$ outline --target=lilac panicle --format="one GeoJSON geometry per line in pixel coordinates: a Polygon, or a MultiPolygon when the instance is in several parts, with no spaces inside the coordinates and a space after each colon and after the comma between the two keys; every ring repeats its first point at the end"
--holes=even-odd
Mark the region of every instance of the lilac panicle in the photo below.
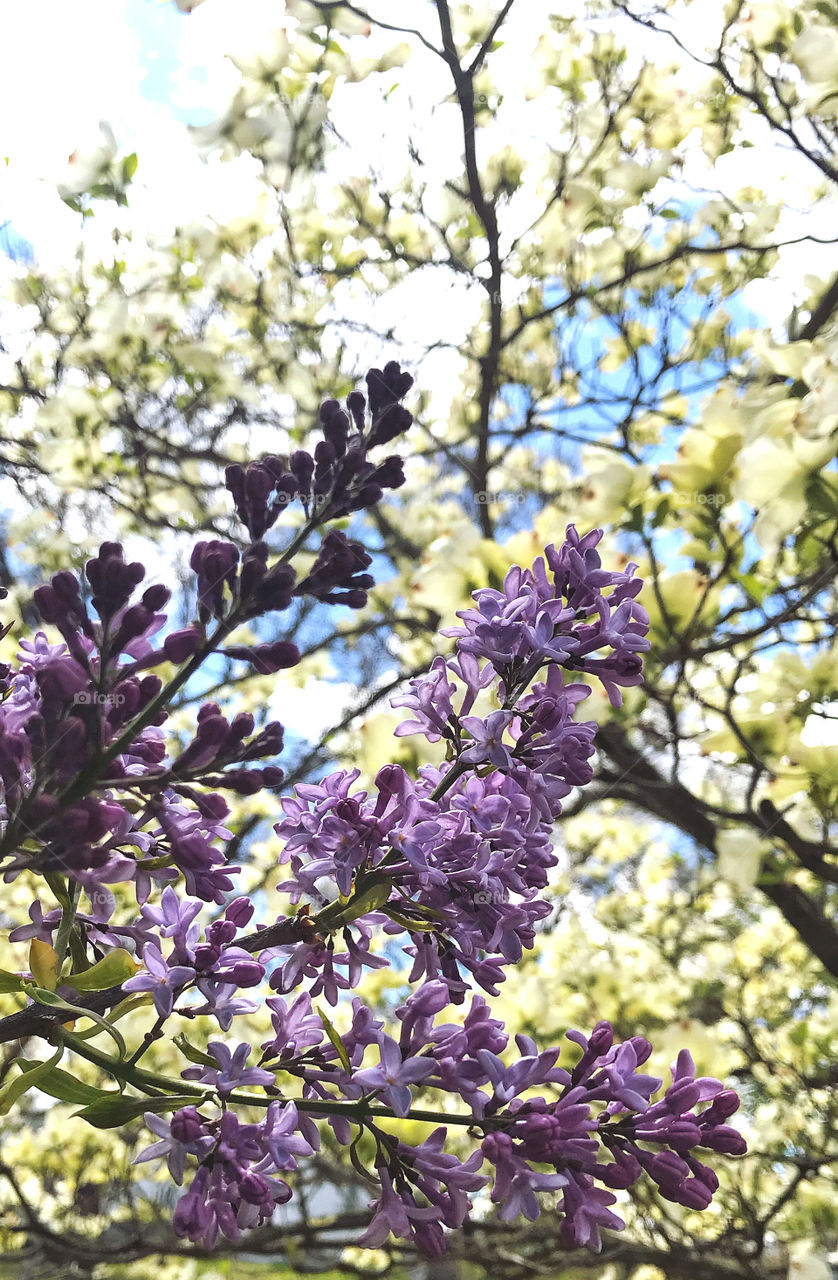
{"type": "MultiPolygon", "coordinates": [[[[371,506],[405,479],[400,456],[371,456],[409,429],[412,417],[401,403],[413,381],[394,361],[367,373],[367,393],[322,402],[315,448],[230,465],[225,480],[249,542],[207,538],[192,549],[198,617],[167,631],[168,587],[142,584],[146,570],[114,542],[103,542],[81,577],[63,570],[35,590],[35,605],[61,641],[42,632],[21,642],[16,664],[0,664],[0,830],[7,881],[24,871],[70,880],[83,892],[74,913],[72,943],[93,961],[126,947],[143,961],[119,992],[150,995],[160,1030],[174,1012],[204,1028],[207,1016],[225,1033],[259,1006],[256,991],[269,985],[270,1034],[257,1052],[243,1037],[175,1042],[189,1061],[171,1087],[197,1099],[170,1116],[146,1116],[154,1141],[137,1160],[165,1159],[174,1182],[187,1186],[174,1211],[175,1232],[207,1250],[269,1220],[290,1197],[298,1161],[318,1150],[323,1117],[359,1168],[356,1133],[374,1137],[371,1176],[381,1187],[361,1243],[378,1247],[394,1234],[433,1258],[445,1251],[447,1232],[463,1227],[476,1195],[489,1199],[502,1219],[538,1217],[547,1196],[556,1204],[562,1243],[599,1250],[603,1231],[623,1229],[615,1195],[646,1177],[674,1204],[705,1209],[719,1184],[703,1153],[742,1154],[745,1140],[728,1122],[740,1100],[715,1077],[697,1077],[689,1052],[678,1054],[669,1087],[643,1069],[653,1049],[641,1035],[616,1044],[610,1024],[567,1033],[576,1058],[564,1066],[557,1047],[540,1048],[525,1034],[511,1039],[475,986],[493,995],[551,910],[545,890],[556,861],[552,830],[569,793],[590,783],[596,724],[576,717],[590,690],[573,673],[600,680],[614,706],[641,680],[648,625],[634,566],[605,571],[597,550],[602,533],[568,534],[528,568],[512,567],[500,590],[482,589],[448,634],[455,646],[392,701],[409,713],[395,736],[420,733],[439,746],[441,762],[412,777],[399,764],[384,764],[369,791],[358,788],[358,770],[339,770],[282,798],[278,832],[288,877],[280,888],[297,912],[249,934],[255,904],[233,893],[239,866],[231,865],[228,792],[244,797],[281,784],[282,725],[203,703],[192,735],[170,754],[164,735],[170,700],[212,652],[272,675],[300,661],[295,642],[266,622],[302,598],[362,608],[373,584],[370,555],[361,544],[327,523],[371,506]],[[391,1024],[352,993],[367,970],[387,966],[396,937],[409,957],[411,990],[391,1024]],[[410,1146],[378,1118],[437,1117],[427,1101],[481,1138],[465,1161],[446,1150],[445,1128],[410,1146]],[[284,553],[274,554],[266,539],[289,504],[300,504],[306,524],[284,553]],[[138,913],[126,921],[116,915],[115,884],[132,884],[138,913]],[[338,1033],[314,1000],[345,1004],[338,1033]],[[288,560],[322,530],[303,574],[288,560]],[[247,642],[235,642],[238,626],[266,619],[247,642]],[[243,1102],[264,1114],[245,1124],[235,1109],[243,1102]],[[168,687],[152,667],[180,668],[168,687]],[[278,1095],[290,1080],[298,1085],[297,1102],[278,1095]]],[[[57,944],[65,913],[37,900],[11,938],[57,944]]]]}

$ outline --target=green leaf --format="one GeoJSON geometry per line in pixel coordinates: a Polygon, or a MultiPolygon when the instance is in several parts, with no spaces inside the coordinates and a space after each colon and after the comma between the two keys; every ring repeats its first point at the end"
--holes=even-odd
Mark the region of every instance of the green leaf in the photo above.
{"type": "MultiPolygon", "coordinates": [[[[95,1102],[108,1096],[106,1092],[84,1083],[67,1072],[55,1067],[37,1080],[37,1089],[61,1101],[78,1105],[85,1105],[95,1102]]],[[[28,1073],[38,1069],[38,1064],[28,1061],[18,1061],[17,1065],[24,1071],[28,1073]]]]}
{"type": "Polygon", "coordinates": [[[122,174],[124,182],[129,182],[133,177],[137,169],[138,161],[137,153],[133,152],[124,158],[122,164],[122,174]]]}
{"type": "Polygon", "coordinates": [[[0,994],[6,994],[23,990],[23,980],[21,976],[4,970],[0,970],[0,994]]]}
{"type": "Polygon", "coordinates": [[[327,1016],[319,1007],[316,1007],[316,1011],[322,1022],[328,1038],[338,1055],[340,1061],[345,1071],[351,1072],[351,1064],[347,1050],[340,1036],[327,1016]]]}
{"type": "Polygon", "coordinates": [[[146,1113],[161,1114],[201,1102],[201,1098],[193,1094],[164,1097],[127,1098],[123,1095],[101,1099],[73,1113],[73,1117],[81,1118],[94,1127],[101,1129],[117,1128],[133,1120],[141,1117],[146,1113]]]}
{"type": "MultiPolygon", "coordinates": [[[[123,1017],[141,1007],[149,1006],[152,1002],[152,996],[148,993],[133,993],[122,1001],[106,1015],[105,1021],[112,1026],[123,1017]]],[[[98,1028],[94,1026],[82,1031],[74,1031],[74,1036],[81,1040],[88,1040],[99,1034],[98,1028]]]]}
{"type": "Polygon", "coordinates": [[[755,604],[760,605],[765,598],[768,588],[766,584],[762,582],[753,573],[747,573],[733,575],[743,588],[749,597],[755,604]]]}
{"type": "Polygon", "coordinates": [[[361,916],[382,906],[388,901],[392,890],[392,881],[387,877],[378,878],[374,876],[359,886],[347,902],[335,902],[317,915],[316,922],[320,927],[330,930],[336,930],[350,923],[361,916]]]}
{"type": "Polygon", "coordinates": [[[218,1065],[217,1060],[190,1043],[185,1034],[181,1032],[173,1038],[173,1042],[185,1057],[192,1062],[199,1065],[205,1065],[217,1069],[218,1065]]]}
{"type": "Polygon", "coordinates": [[[30,1070],[25,1070],[22,1074],[7,1082],[0,1089],[0,1115],[8,1114],[15,1102],[32,1087],[49,1074],[60,1060],[65,1048],[61,1045],[52,1057],[45,1062],[33,1063],[30,1070]]]}
{"type": "Polygon", "coordinates": [[[113,986],[118,986],[136,974],[140,966],[125,948],[115,948],[100,961],[82,972],[71,974],[62,980],[79,991],[103,990],[113,986]]]}

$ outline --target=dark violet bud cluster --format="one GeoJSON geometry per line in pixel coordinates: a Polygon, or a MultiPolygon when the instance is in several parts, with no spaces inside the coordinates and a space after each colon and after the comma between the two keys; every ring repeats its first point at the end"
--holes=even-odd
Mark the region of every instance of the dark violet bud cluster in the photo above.
{"type": "Polygon", "coordinates": [[[296,594],[308,594],[323,602],[344,604],[356,608],[362,608],[367,602],[367,591],[374,583],[373,577],[365,571],[371,563],[371,558],[359,543],[348,540],[342,532],[333,530],[326,535],[310,572],[299,584],[296,590],[296,594]]]}
{"type": "Polygon", "coordinates": [[[320,409],[320,428],[322,436],[311,453],[299,449],[286,458],[268,456],[245,467],[233,463],[226,471],[226,485],[233,498],[237,514],[255,542],[262,539],[288,504],[298,499],[307,517],[316,514],[322,523],[377,504],[386,489],[398,488],[405,480],[402,459],[393,455],[376,464],[367,459],[369,451],[402,435],[412,423],[412,415],[400,403],[413,384],[413,378],[392,361],[383,370],[371,369],[366,376],[370,408],[361,392],[351,392],[343,409],[336,399],[325,400],[320,409]]]}
{"type": "Polygon", "coordinates": [[[244,798],[282,783],[283,726],[205,702],[184,741],[168,744],[163,730],[178,693],[214,654],[271,675],[299,662],[299,651],[285,635],[236,641],[239,625],[289,608],[296,597],[359,608],[373,584],[370,554],[339,530],[327,529],[303,568],[290,562],[322,524],[372,505],[404,479],[399,457],[372,463],[367,453],[404,433],[412,418],[401,402],[413,382],[394,361],[367,374],[367,393],[324,402],[315,450],[229,468],[226,482],[251,542],[199,541],[192,553],[198,617],[168,630],[166,586],[142,586],[145,569],[108,541],[86,565],[84,582],[65,570],[34,592],[43,621],[58,633],[20,641],[16,664],[0,666],[0,867],[7,881],[25,872],[43,876],[44,891],[9,940],[32,944],[18,974],[3,974],[4,988],[29,1002],[1,1024],[7,1041],[47,1036],[61,1052],[90,1057],[126,1091],[103,1091],[102,1106],[137,1116],[138,1093],[150,1098],[146,1123],[157,1139],[138,1160],[165,1158],[175,1183],[191,1178],[173,1213],[176,1233],[204,1248],[266,1222],[290,1198],[296,1164],[319,1147],[318,1120],[329,1124],[359,1174],[376,1185],[371,1221],[359,1242],[378,1248],[393,1234],[435,1258],[479,1198],[503,1218],[538,1216],[545,1195],[557,1205],[563,1244],[599,1249],[603,1229],[621,1230],[615,1195],[645,1177],[671,1202],[706,1209],[719,1181],[699,1153],[741,1154],[745,1141],[726,1122],[739,1105],[736,1095],[713,1078],[697,1078],[689,1053],[679,1054],[669,1089],[641,1069],[653,1050],[641,1035],[615,1045],[610,1024],[599,1023],[589,1037],[570,1031],[576,1062],[559,1067],[559,1051],[507,1033],[476,988],[494,994],[552,909],[545,891],[557,861],[552,834],[567,795],[591,781],[596,724],[575,718],[590,689],[567,673],[597,677],[614,705],[639,681],[648,625],[633,566],[607,572],[597,554],[598,530],[547,548],[531,569],[511,568],[501,590],[482,590],[448,633],[456,645],[392,701],[409,712],[396,735],[420,733],[440,748],[440,763],[412,777],[399,764],[383,763],[370,790],[357,789],[358,770],[340,770],[281,799],[279,862],[288,866],[282,911],[257,927],[253,902],[233,895],[237,873],[227,793],[244,798]],[[392,963],[397,938],[409,960],[411,991],[389,1022],[352,993],[366,972],[392,963]],[[88,1040],[115,1029],[100,1016],[126,999],[149,1005],[150,1028],[132,1054],[113,1058],[88,1040]],[[185,1061],[174,1077],[149,1076],[136,1065],[174,1015],[194,1021],[200,1046],[179,1034],[172,1042],[185,1061]],[[264,539],[290,501],[300,501],[307,523],[283,552],[272,553],[264,539]],[[264,1003],[271,1031],[256,1052],[238,1028],[264,1003]],[[421,1144],[404,1142],[393,1122],[410,1116],[435,1126],[421,1144]],[[450,1125],[466,1128],[478,1143],[464,1160],[445,1147],[450,1125]],[[312,1001],[337,1005],[340,1033],[312,1001]]]}

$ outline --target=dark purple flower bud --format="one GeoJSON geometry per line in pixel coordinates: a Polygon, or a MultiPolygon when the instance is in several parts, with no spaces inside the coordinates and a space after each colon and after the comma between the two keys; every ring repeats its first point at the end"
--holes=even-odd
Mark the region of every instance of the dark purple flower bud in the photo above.
{"type": "Polygon", "coordinates": [[[255,908],[253,903],[248,897],[238,897],[225,908],[225,917],[238,929],[245,927],[253,916],[255,908]]]}
{"type": "Polygon", "coordinates": [[[694,1179],[689,1179],[681,1184],[674,1192],[669,1192],[661,1186],[661,1191],[664,1196],[688,1208],[701,1211],[708,1207],[712,1199],[712,1191],[703,1183],[694,1179]]]}
{"type": "Polygon", "coordinates": [[[112,647],[115,652],[120,652],[134,640],[142,636],[147,632],[154,620],[154,615],[144,604],[140,603],[127,608],[122,616],[121,620],[112,640],[112,647]]]}
{"type": "Polygon", "coordinates": [[[228,749],[232,748],[233,744],[237,744],[241,742],[253,732],[254,726],[254,716],[248,712],[236,713],[230,724],[230,729],[227,742],[228,749]]]}
{"type": "Polygon", "coordinates": [[[340,457],[345,453],[350,427],[349,418],[336,400],[326,400],[321,407],[320,414],[324,436],[334,451],[336,457],[340,457]]]}
{"type": "Polygon", "coordinates": [[[245,492],[244,478],[245,474],[243,469],[238,463],[234,463],[227,466],[225,470],[225,486],[231,494],[237,507],[244,500],[245,492]]]}
{"type": "Polygon", "coordinates": [[[222,618],[224,610],[224,584],[232,590],[236,579],[236,568],[239,556],[238,549],[231,544],[216,540],[196,543],[189,562],[197,577],[199,612],[202,621],[206,622],[213,616],[222,618]]]}
{"type": "Polygon", "coordinates": [[[257,462],[248,466],[245,476],[245,491],[250,504],[264,503],[273,488],[273,482],[270,473],[257,462]]]}
{"type": "Polygon", "coordinates": [[[66,620],[67,616],[65,606],[52,586],[44,584],[34,590],[33,599],[42,619],[46,623],[55,625],[66,620]]]}
{"type": "Polygon", "coordinates": [[[237,770],[227,770],[214,781],[213,785],[223,786],[242,796],[250,796],[256,794],[263,788],[262,770],[235,769],[237,770]]]}
{"type": "Polygon", "coordinates": [[[362,392],[355,390],[347,395],[346,406],[351,415],[356,430],[359,434],[363,434],[365,422],[366,398],[362,392]]]}
{"type": "Polygon", "coordinates": [[[236,473],[235,482],[238,495],[235,499],[237,513],[253,539],[260,539],[276,518],[276,513],[269,509],[268,502],[274,483],[272,475],[268,469],[257,463],[251,463],[241,479],[236,473]]]}
{"type": "Polygon", "coordinates": [[[627,1189],[635,1184],[642,1174],[642,1168],[638,1161],[628,1153],[621,1153],[619,1161],[611,1164],[597,1164],[596,1169],[596,1177],[607,1186],[617,1190],[627,1189]]]}
{"type": "MultiPolygon", "coordinates": [[[[296,573],[292,566],[285,564],[278,564],[266,574],[253,594],[254,604],[253,608],[260,614],[277,611],[284,611],[290,605],[294,592],[296,573]]],[[[252,612],[249,616],[255,616],[252,612]]]]}
{"type": "Polygon", "coordinates": [[[147,589],[143,594],[142,599],[142,604],[153,613],[159,612],[167,604],[171,597],[171,591],[162,584],[155,584],[147,589]]]}
{"type": "Polygon", "coordinates": [[[235,924],[231,920],[226,919],[216,920],[211,923],[207,930],[207,939],[214,945],[225,946],[233,941],[237,932],[235,924]]]}
{"type": "Polygon", "coordinates": [[[76,575],[66,569],[54,574],[51,580],[51,585],[66,607],[80,606],[80,585],[76,575]]]}
{"type": "Polygon", "coordinates": [[[230,979],[236,986],[243,988],[258,986],[263,980],[265,973],[264,966],[254,959],[236,962],[228,971],[230,979]]]}
{"type": "MultiPolygon", "coordinates": [[[[368,483],[362,486],[352,498],[343,505],[347,511],[355,511],[362,510],[379,502],[383,494],[383,490],[378,484],[368,483]]],[[[342,509],[335,514],[344,514],[342,509]]]]}
{"type": "Polygon", "coordinates": [[[203,817],[214,823],[222,822],[228,815],[230,811],[229,806],[223,796],[215,792],[199,792],[188,786],[179,783],[175,788],[178,793],[191,801],[203,817]]]}
{"type": "Polygon", "coordinates": [[[201,644],[203,637],[198,628],[190,626],[172,633],[163,641],[163,651],[167,660],[177,665],[181,664],[194,654],[201,644]]]}
{"type": "Polygon", "coordinates": [[[740,1099],[734,1090],[726,1089],[720,1092],[713,1098],[711,1106],[702,1115],[701,1120],[706,1121],[711,1115],[714,1122],[726,1119],[732,1115],[739,1109],[740,1099]]]}
{"type": "Polygon", "coordinates": [[[251,1204],[256,1205],[268,1204],[272,1207],[274,1202],[271,1193],[271,1186],[267,1179],[249,1170],[239,1181],[239,1189],[242,1199],[251,1204]]]}
{"type": "Polygon", "coordinates": [[[348,540],[342,532],[333,530],[324,537],[320,550],[309,575],[296,588],[295,594],[309,594],[325,602],[336,603],[350,603],[347,597],[352,592],[352,607],[362,607],[366,602],[366,591],[375,581],[369,575],[358,572],[371,564],[371,558],[360,544],[348,540]],[[344,594],[336,593],[335,588],[344,588],[344,594]]]}
{"type": "Polygon", "coordinates": [[[253,738],[247,745],[241,757],[243,761],[255,760],[280,753],[283,747],[284,735],[283,726],[278,722],[269,722],[262,731],[253,738]]]}
{"type": "Polygon", "coordinates": [[[195,1141],[204,1135],[204,1123],[194,1106],[190,1106],[177,1111],[173,1114],[170,1127],[171,1135],[175,1140],[185,1144],[195,1141]]]}
{"type": "Polygon", "coordinates": [[[196,970],[203,972],[209,972],[218,964],[222,951],[221,943],[203,943],[194,948],[194,961],[196,970]]]}
{"type": "MultiPolygon", "coordinates": [[[[329,603],[342,604],[348,608],[357,609],[361,609],[366,606],[368,597],[366,589],[353,589],[343,592],[333,592],[327,599],[329,603]]],[[[373,580],[369,579],[367,586],[373,586],[373,580]]]]}
{"type": "MultiPolygon", "coordinates": [[[[678,1152],[689,1151],[701,1141],[702,1134],[697,1124],[687,1119],[678,1119],[666,1125],[660,1133],[660,1140],[664,1141],[678,1152]]],[[[642,1119],[639,1129],[642,1131],[642,1119]]],[[[643,1136],[651,1138],[651,1134],[643,1136]]]]}
{"type": "Polygon", "coordinates": [[[289,469],[297,481],[300,492],[304,494],[309,492],[315,465],[314,460],[309,453],[299,449],[290,456],[289,469]]]}
{"type": "Polygon", "coordinates": [[[175,1207],[173,1217],[173,1228],[176,1235],[181,1238],[185,1237],[196,1243],[212,1230],[216,1221],[215,1211],[206,1201],[204,1189],[207,1171],[200,1168],[189,1192],[179,1198],[175,1207]]]}
{"type": "Polygon", "coordinates": [[[237,645],[227,647],[222,651],[229,657],[246,660],[261,674],[271,674],[298,664],[300,660],[300,652],[295,644],[285,641],[277,641],[273,643],[253,646],[237,645]]]}
{"type": "Polygon", "coordinates": [[[405,483],[404,463],[402,459],[397,455],[390,455],[377,467],[374,473],[374,479],[382,489],[396,489],[405,483]]]}
{"type": "Polygon", "coordinates": [[[92,605],[104,621],[126,605],[135,588],[145,575],[145,569],[141,563],[125,564],[122,547],[119,543],[107,542],[101,544],[98,555],[87,562],[85,572],[93,592],[92,605]]]}
{"type": "Polygon", "coordinates": [[[380,416],[375,418],[368,436],[369,447],[371,448],[388,443],[406,431],[412,425],[413,415],[403,406],[394,404],[380,412],[380,416]]]}
{"type": "Polygon", "coordinates": [[[747,1144],[743,1136],[730,1126],[721,1125],[709,1131],[702,1132],[696,1144],[722,1154],[735,1155],[744,1155],[747,1150],[747,1144]]]}
{"type": "Polygon", "coordinates": [[[368,392],[368,401],[371,414],[375,417],[381,410],[403,398],[413,385],[413,379],[410,374],[402,372],[399,364],[394,361],[386,363],[383,370],[374,367],[369,370],[365,376],[368,392]]]}

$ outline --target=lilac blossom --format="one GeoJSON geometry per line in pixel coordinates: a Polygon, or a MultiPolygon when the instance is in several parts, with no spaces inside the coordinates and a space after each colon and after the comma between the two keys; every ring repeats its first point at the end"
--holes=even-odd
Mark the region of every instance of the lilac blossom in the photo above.
{"type": "Polygon", "coordinates": [[[170,965],[156,945],[149,943],[143,949],[143,958],[144,970],[128,980],[124,985],[125,992],[151,992],[158,1015],[165,1018],[172,1013],[174,1002],[181,989],[194,980],[195,974],[191,967],[179,965],[170,965]]]}
{"type": "Polygon", "coordinates": [[[246,1065],[251,1052],[251,1046],[243,1043],[239,1044],[233,1052],[223,1041],[213,1041],[208,1044],[207,1051],[218,1062],[218,1067],[200,1066],[187,1068],[181,1073],[183,1078],[211,1085],[220,1095],[224,1096],[240,1088],[263,1085],[273,1085],[275,1078],[273,1074],[259,1067],[246,1065]]]}
{"type": "MultiPolygon", "coordinates": [[[[529,568],[511,567],[500,590],[482,589],[446,634],[455,646],[392,700],[410,713],[395,735],[423,734],[446,758],[411,777],[399,764],[384,764],[369,790],[358,787],[359,770],[339,770],[280,799],[284,907],[274,924],[246,935],[255,907],[245,896],[229,901],[240,867],[229,864],[230,810],[224,791],[243,797],[280,784],[283,726],[203,703],[192,738],[170,759],[164,729],[169,698],[214,651],[272,674],[300,660],[290,638],[218,647],[241,624],[291,609],[300,597],[359,609],[373,583],[370,552],[336,527],[323,531],[304,577],[264,541],[288,503],[300,503],[307,538],[329,521],[369,507],[404,478],[401,458],[369,456],[408,429],[412,418],[400,402],[413,380],[394,361],[367,375],[367,394],[322,404],[317,445],[228,467],[227,486],[250,541],[205,540],[192,549],[198,616],[160,641],[170,590],[160,583],[142,587],[146,569],[106,541],[79,576],[63,570],[35,590],[35,604],[60,643],[40,631],[20,644],[16,667],[0,665],[0,830],[8,847],[2,875],[63,877],[90,897],[90,911],[74,910],[72,944],[95,959],[128,945],[144,962],[118,993],[151,993],[160,1027],[174,1011],[193,1019],[213,1018],[224,1033],[260,1002],[240,993],[270,987],[271,1033],[254,1063],[248,1043],[213,1039],[205,1059],[181,1072],[207,1096],[170,1116],[145,1116],[155,1140],[137,1160],[165,1159],[174,1182],[192,1177],[174,1212],[175,1232],[207,1249],[269,1220],[293,1192],[284,1175],[319,1147],[318,1119],[357,1157],[353,1135],[373,1134],[379,1194],[361,1243],[378,1247],[394,1234],[435,1258],[485,1187],[501,1218],[538,1217],[545,1193],[557,1202],[561,1241],[569,1247],[601,1248],[603,1230],[622,1230],[614,1194],[647,1176],[673,1204],[706,1209],[719,1183],[701,1153],[742,1154],[745,1141],[727,1122],[738,1107],[738,1096],[713,1077],[697,1077],[689,1052],[678,1054],[669,1087],[642,1070],[653,1049],[641,1035],[616,1045],[610,1024],[567,1033],[577,1060],[559,1067],[560,1051],[508,1033],[474,986],[494,994],[552,909],[546,890],[557,861],[552,830],[568,795],[591,782],[596,724],[576,717],[590,690],[574,673],[600,681],[614,707],[641,679],[648,627],[635,566],[606,571],[597,550],[602,532],[568,533],[529,568]],[[414,1088],[440,1099],[452,1122],[479,1132],[481,1145],[463,1162],[447,1149],[445,1128],[410,1147],[377,1118],[433,1117],[415,1105],[414,1088]],[[407,958],[412,991],[389,1022],[352,993],[366,971],[388,965],[397,938],[407,958]],[[311,1002],[320,996],[347,1014],[338,1033],[311,1002]],[[129,885],[138,912],[118,918],[114,884],[129,885]],[[240,1089],[263,1117],[244,1124],[231,1104],[240,1089]],[[165,663],[183,667],[169,689],[152,669],[165,663]],[[297,1082],[297,1101],[278,1097],[277,1079],[297,1082]],[[204,1115],[216,1095],[222,1113],[204,1115]]],[[[53,942],[66,913],[35,902],[11,940],[53,942]]]]}
{"type": "Polygon", "coordinates": [[[401,1116],[407,1115],[412,1101],[411,1085],[418,1084],[434,1071],[435,1064],[432,1058],[404,1058],[398,1043],[389,1036],[384,1035],[379,1039],[380,1066],[354,1071],[352,1078],[352,1087],[377,1092],[391,1106],[395,1114],[401,1116]]]}

